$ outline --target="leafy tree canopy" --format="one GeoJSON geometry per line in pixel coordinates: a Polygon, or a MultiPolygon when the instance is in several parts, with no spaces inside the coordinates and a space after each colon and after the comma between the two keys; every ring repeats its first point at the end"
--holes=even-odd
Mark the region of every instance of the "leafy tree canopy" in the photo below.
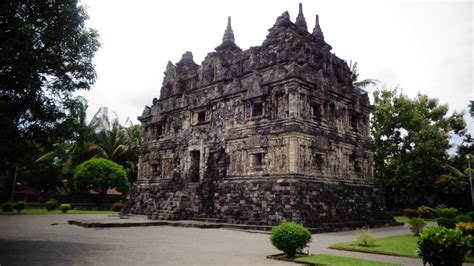
{"type": "Polygon", "coordinates": [[[61,136],[67,136],[68,132],[65,127],[59,127],[66,119],[68,109],[78,103],[71,93],[79,89],[89,89],[95,81],[96,75],[92,59],[99,46],[97,31],[85,27],[85,22],[88,18],[85,8],[79,5],[77,0],[50,1],[6,0],[0,2],[0,157],[18,162],[21,158],[28,154],[28,150],[32,147],[31,142],[48,142],[61,136]]]}
{"type": "Polygon", "coordinates": [[[398,93],[397,89],[392,90],[386,89],[379,89],[374,92],[374,100],[375,108],[371,127],[375,146],[374,162],[375,177],[383,186],[388,206],[395,208],[417,206],[424,204],[430,205],[436,200],[434,196],[436,179],[441,175],[446,173],[448,158],[447,151],[450,147],[449,140],[449,133],[464,134],[465,124],[461,114],[455,113],[448,115],[448,106],[440,104],[437,99],[430,98],[425,95],[419,95],[413,100],[402,94],[398,93]]]}
{"type": "Polygon", "coordinates": [[[76,189],[80,191],[87,192],[90,190],[98,191],[100,195],[104,196],[109,188],[114,188],[123,193],[129,192],[130,184],[127,179],[127,174],[124,167],[104,158],[93,158],[84,162],[77,166],[74,172],[74,184],[76,189]]]}

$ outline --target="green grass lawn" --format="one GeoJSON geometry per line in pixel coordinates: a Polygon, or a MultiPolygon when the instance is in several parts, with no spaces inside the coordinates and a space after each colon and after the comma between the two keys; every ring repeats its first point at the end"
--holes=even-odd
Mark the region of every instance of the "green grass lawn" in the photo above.
{"type": "MultiPolygon", "coordinates": [[[[394,217],[396,221],[397,222],[404,223],[408,223],[409,219],[408,217],[404,216],[394,216],[394,217]]],[[[428,222],[431,221],[436,221],[436,219],[432,218],[424,218],[424,221],[428,222]]]]}
{"type": "MultiPolygon", "coordinates": [[[[62,214],[62,213],[59,209],[53,210],[48,212],[45,208],[27,208],[23,210],[22,209],[21,213],[17,213],[15,209],[11,212],[1,212],[1,209],[0,211],[0,215],[45,215],[58,214],[62,214]]],[[[110,210],[70,210],[66,213],[69,214],[116,214],[119,212],[115,212],[110,210]]]]}
{"type": "Polygon", "coordinates": [[[369,247],[358,246],[352,242],[347,242],[335,244],[329,248],[338,249],[356,251],[383,254],[400,256],[413,257],[418,257],[413,253],[417,247],[417,243],[418,237],[412,235],[406,234],[408,235],[399,235],[380,238],[376,239],[374,245],[369,247]]]}
{"type": "MultiPolygon", "coordinates": [[[[328,248],[343,250],[356,251],[361,252],[382,254],[389,255],[409,257],[418,257],[415,253],[417,246],[418,237],[411,235],[408,234],[404,235],[399,235],[380,238],[377,238],[373,246],[367,247],[359,246],[351,242],[338,243],[331,246],[328,248]]],[[[470,262],[474,262],[474,258],[472,254],[465,259],[465,261],[470,262]]]]}
{"type": "Polygon", "coordinates": [[[307,263],[319,265],[326,265],[341,266],[345,265],[358,266],[380,266],[385,265],[389,266],[394,265],[401,265],[399,264],[394,264],[375,261],[359,259],[347,257],[327,255],[325,254],[310,255],[312,256],[302,257],[297,258],[293,261],[301,263],[307,263]]]}

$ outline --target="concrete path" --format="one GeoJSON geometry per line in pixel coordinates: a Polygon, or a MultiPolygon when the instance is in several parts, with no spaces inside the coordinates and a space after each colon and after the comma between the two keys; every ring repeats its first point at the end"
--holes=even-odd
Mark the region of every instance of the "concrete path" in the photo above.
{"type": "MultiPolygon", "coordinates": [[[[222,229],[204,229],[163,226],[117,228],[103,229],[88,229],[66,223],[70,219],[112,219],[105,215],[25,215],[23,216],[0,216],[0,265],[75,265],[79,264],[110,265],[295,265],[290,263],[266,259],[266,255],[280,253],[269,243],[268,234],[251,233],[238,230],[222,229]]],[[[396,262],[405,265],[422,265],[421,259],[407,258],[341,251],[326,249],[330,244],[346,241],[351,241],[353,237],[353,231],[332,233],[314,234],[310,249],[310,253],[322,253],[355,257],[390,262],[396,262]]],[[[394,235],[409,232],[405,226],[374,229],[375,236],[383,236],[394,235]]]]}

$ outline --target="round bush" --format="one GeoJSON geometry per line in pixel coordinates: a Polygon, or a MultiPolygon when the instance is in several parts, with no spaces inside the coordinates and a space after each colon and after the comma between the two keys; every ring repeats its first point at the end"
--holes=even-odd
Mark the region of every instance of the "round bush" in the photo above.
{"type": "Polygon", "coordinates": [[[420,217],[421,215],[421,214],[418,210],[407,208],[408,209],[404,209],[403,212],[404,216],[408,217],[409,218],[420,217]]]}
{"type": "Polygon", "coordinates": [[[301,251],[311,240],[311,233],[303,225],[292,222],[284,222],[279,225],[272,228],[270,239],[272,244],[278,249],[282,251],[289,257],[294,257],[297,251],[301,251]]]}
{"type": "Polygon", "coordinates": [[[415,236],[419,236],[420,234],[423,230],[426,225],[426,222],[421,218],[411,218],[408,223],[409,223],[409,226],[410,230],[414,235],[415,236]]]}
{"type": "Polygon", "coordinates": [[[17,201],[13,203],[13,208],[19,213],[26,207],[26,203],[23,201],[17,201]]]}
{"type": "Polygon", "coordinates": [[[438,226],[441,226],[446,228],[453,229],[455,228],[457,222],[456,218],[445,217],[441,217],[437,219],[437,222],[438,226]]]}
{"type": "Polygon", "coordinates": [[[71,205],[69,204],[62,204],[59,206],[59,210],[60,209],[62,213],[66,213],[71,209],[71,205]]]}
{"type": "Polygon", "coordinates": [[[4,212],[12,212],[13,210],[13,204],[10,202],[6,203],[5,202],[2,206],[3,213],[4,212]]]}
{"type": "Polygon", "coordinates": [[[47,211],[50,211],[56,209],[58,205],[58,201],[55,199],[51,199],[47,201],[44,204],[45,208],[46,206],[47,211]]]}
{"type": "Polygon", "coordinates": [[[428,263],[429,265],[438,266],[462,266],[463,260],[470,248],[471,236],[463,236],[462,232],[452,229],[448,229],[444,227],[432,227],[423,231],[419,240],[418,241],[418,254],[422,259],[424,264],[428,263]]]}

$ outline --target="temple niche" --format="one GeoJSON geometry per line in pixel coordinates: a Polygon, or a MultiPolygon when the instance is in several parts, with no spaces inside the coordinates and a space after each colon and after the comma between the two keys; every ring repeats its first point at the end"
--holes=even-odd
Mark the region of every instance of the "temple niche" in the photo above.
{"type": "Polygon", "coordinates": [[[277,18],[262,45],[243,50],[237,46],[229,17],[222,42],[199,65],[195,63],[191,52],[185,52],[179,62],[167,64],[159,99],[154,99],[152,105],[146,107],[139,119],[144,127],[139,157],[139,177],[129,196],[123,213],[145,214],[151,219],[187,219],[217,221],[236,224],[273,225],[285,219],[301,222],[307,226],[324,230],[334,230],[365,225],[376,226],[392,224],[395,220],[386,212],[381,191],[373,184],[372,167],[373,146],[369,134],[369,116],[372,109],[367,94],[352,85],[350,70],[346,62],[331,53],[332,47],[326,43],[317,14],[314,29],[310,33],[300,5],[296,22],[291,22],[289,13],[285,12],[277,18]]]}

